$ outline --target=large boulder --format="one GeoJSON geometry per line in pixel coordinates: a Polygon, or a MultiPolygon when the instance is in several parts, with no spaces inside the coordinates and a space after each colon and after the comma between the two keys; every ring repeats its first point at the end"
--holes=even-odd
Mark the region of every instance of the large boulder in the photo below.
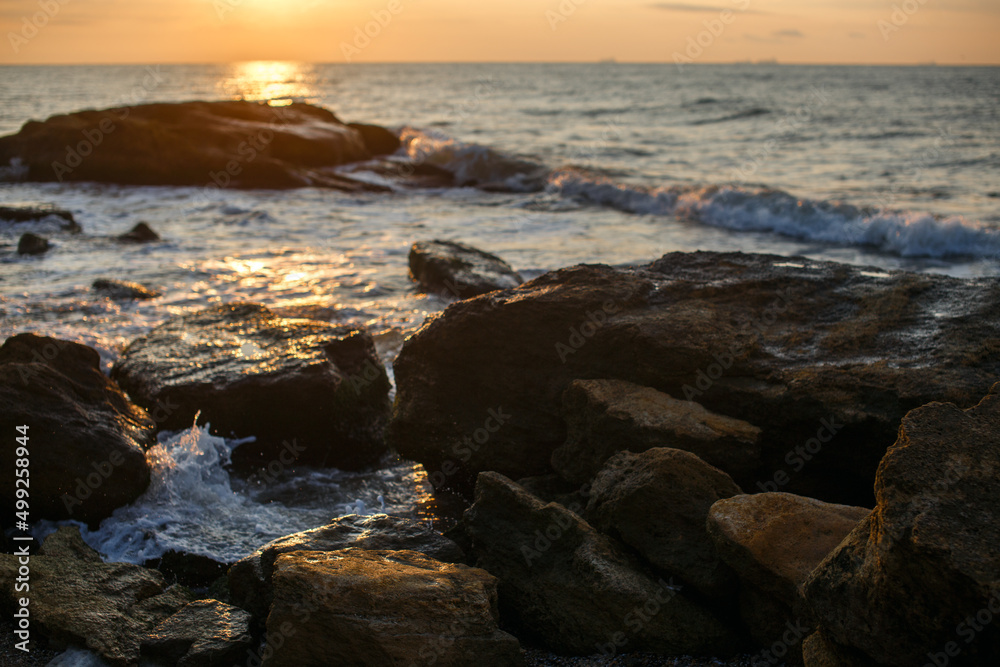
{"type": "Polygon", "coordinates": [[[254,643],[250,634],[250,616],[247,612],[215,600],[208,599],[188,603],[176,613],[156,625],[149,634],[143,637],[140,648],[143,655],[176,667],[229,667],[238,662],[254,643]]]}
{"type": "Polygon", "coordinates": [[[697,654],[721,656],[736,650],[739,641],[732,631],[705,607],[691,600],[677,582],[654,575],[619,543],[596,530],[576,514],[556,503],[545,503],[498,473],[480,473],[474,504],[466,511],[463,520],[478,565],[499,578],[501,610],[525,635],[554,650],[577,654],[609,653],[646,650],[669,655],[697,654]]]}
{"type": "Polygon", "coordinates": [[[1000,383],[976,406],[965,411],[952,404],[934,403],[912,411],[903,418],[898,438],[879,466],[875,483],[876,509],[819,565],[805,585],[805,595],[826,637],[841,646],[858,648],[876,661],[888,665],[947,664],[994,665],[1000,650],[1000,457],[1000,383]]]}
{"type": "Polygon", "coordinates": [[[505,261],[496,256],[468,245],[450,241],[435,240],[413,243],[409,255],[409,264],[411,275],[426,291],[440,292],[460,299],[464,299],[497,290],[516,287],[524,281],[505,261]]]}
{"type": "Polygon", "coordinates": [[[568,481],[581,484],[593,478],[610,456],[621,450],[640,452],[655,447],[665,447],[689,451],[708,463],[741,480],[747,480],[760,464],[760,429],[746,422],[710,412],[696,402],[677,400],[655,389],[620,380],[575,380],[562,396],[568,433],[566,442],[552,453],[552,467],[568,481]]]}
{"type": "Polygon", "coordinates": [[[275,563],[274,582],[275,597],[267,623],[268,646],[264,650],[267,667],[299,667],[303,665],[355,665],[361,667],[404,667],[417,663],[457,667],[472,665],[519,667],[524,664],[518,640],[498,629],[496,580],[483,570],[459,564],[445,564],[413,551],[351,550],[335,552],[300,551],[281,555],[275,563]]]}
{"type": "Polygon", "coordinates": [[[111,374],[136,402],[148,408],[163,429],[182,429],[190,426],[200,410],[202,421],[211,423],[215,434],[257,437],[254,442],[241,445],[233,453],[233,464],[243,467],[263,464],[281,457],[282,462],[358,468],[372,463],[385,453],[383,432],[389,415],[388,378],[368,332],[317,321],[280,318],[258,304],[228,304],[167,321],[127,347],[111,374]]]}
{"type": "Polygon", "coordinates": [[[451,485],[469,495],[478,471],[495,470],[515,479],[550,472],[551,453],[566,441],[567,428],[562,416],[562,395],[573,380],[602,378],[628,380],[761,427],[760,487],[849,504],[870,505],[873,474],[906,411],[936,399],[972,406],[1000,374],[1000,314],[997,282],[994,278],[966,279],[876,270],[805,259],[752,254],[699,252],[673,253],[642,267],[577,266],[548,273],[513,289],[454,303],[408,339],[394,365],[398,393],[390,440],[401,454],[437,471],[447,462],[457,470],[449,477],[451,485]],[[499,407],[510,418],[492,432],[473,437],[499,407]]]}
{"type": "Polygon", "coordinates": [[[90,181],[136,185],[160,185],[253,188],[329,187],[352,190],[371,187],[334,173],[332,168],[372,157],[360,132],[340,122],[329,110],[302,103],[281,107],[246,101],[159,103],[99,110],[87,110],[26,123],[18,133],[0,138],[0,165],[19,160],[26,181],[90,181]]]}
{"type": "Polygon", "coordinates": [[[408,519],[381,514],[371,516],[349,515],[338,518],[328,525],[279,538],[259,548],[252,554],[232,565],[228,572],[228,580],[231,599],[234,603],[250,612],[261,622],[266,616],[273,596],[271,585],[274,563],[281,554],[297,551],[329,552],[352,548],[371,550],[403,550],[419,552],[442,562],[460,562],[465,558],[462,550],[452,541],[422,523],[408,519]]]}
{"type": "Polygon", "coordinates": [[[706,520],[710,509],[716,501],[742,494],[740,487],[727,475],[689,452],[667,448],[653,448],[638,454],[625,451],[612,457],[594,480],[586,511],[586,518],[593,526],[631,546],[649,563],[676,576],[707,595],[720,597],[731,593],[735,587],[735,578],[732,572],[720,559],[706,531],[706,520]]]}
{"type": "Polygon", "coordinates": [[[20,238],[18,242],[17,251],[19,255],[40,255],[45,253],[50,249],[51,245],[47,239],[32,233],[25,233],[20,238]]]}
{"type": "Polygon", "coordinates": [[[92,348],[80,344],[32,334],[20,334],[7,339],[0,349],[0,428],[5,435],[0,441],[0,452],[10,468],[0,481],[0,497],[13,511],[16,489],[13,467],[16,459],[30,462],[30,519],[74,519],[96,525],[116,508],[134,501],[145,491],[150,481],[150,470],[144,451],[156,443],[154,422],[143,409],[131,403],[119,387],[102,373],[99,354],[92,348]]]}
{"type": "MultiPolygon", "coordinates": [[[[32,556],[30,560],[30,591],[28,609],[30,616],[31,632],[40,634],[55,646],[77,645],[85,647],[96,653],[113,667],[130,667],[138,663],[141,639],[158,624],[192,600],[190,594],[179,587],[167,587],[160,572],[125,563],[103,563],[84,547],[81,540],[68,552],[63,546],[71,539],[64,535],[59,540],[65,544],[49,549],[46,541],[42,549],[53,554],[32,556]]],[[[20,564],[17,555],[0,554],[0,605],[5,609],[21,609],[20,601],[26,594],[15,589],[20,564]]]]}

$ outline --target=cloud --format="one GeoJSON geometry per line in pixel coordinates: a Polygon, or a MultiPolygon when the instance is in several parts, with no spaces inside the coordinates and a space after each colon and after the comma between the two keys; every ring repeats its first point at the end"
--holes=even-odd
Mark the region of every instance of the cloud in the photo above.
{"type": "Polygon", "coordinates": [[[849,37],[853,39],[864,39],[867,37],[864,33],[858,32],[851,32],[850,34],[849,32],[849,37]]]}
{"type": "Polygon", "coordinates": [[[785,29],[783,30],[779,30],[772,33],[773,36],[779,38],[786,37],[797,38],[801,38],[805,36],[801,31],[794,29],[785,29]]]}
{"type": "Polygon", "coordinates": [[[718,13],[729,11],[736,13],[751,14],[763,14],[767,12],[741,8],[739,3],[735,3],[731,6],[711,6],[682,3],[672,3],[660,2],[647,5],[650,8],[665,11],[692,12],[707,13],[718,13]]]}

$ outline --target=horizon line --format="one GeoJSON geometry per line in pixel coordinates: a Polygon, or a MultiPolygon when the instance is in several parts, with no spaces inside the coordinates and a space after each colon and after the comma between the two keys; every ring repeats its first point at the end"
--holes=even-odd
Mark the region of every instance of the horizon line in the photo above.
{"type": "MultiPolygon", "coordinates": [[[[292,59],[263,59],[216,61],[172,61],[150,62],[56,62],[26,63],[0,62],[0,67],[65,67],[130,66],[198,66],[227,65],[256,62],[278,62],[317,65],[354,66],[397,65],[664,65],[668,66],[677,65],[672,61],[620,61],[612,58],[604,60],[541,61],[503,61],[499,60],[463,61],[430,60],[426,61],[383,61],[361,62],[315,61],[292,59]]],[[[684,67],[691,66],[744,65],[763,66],[826,67],[1000,67],[1000,63],[976,62],[937,62],[933,61],[905,63],[879,62],[856,63],[844,62],[781,62],[769,59],[684,63],[684,67]]]]}

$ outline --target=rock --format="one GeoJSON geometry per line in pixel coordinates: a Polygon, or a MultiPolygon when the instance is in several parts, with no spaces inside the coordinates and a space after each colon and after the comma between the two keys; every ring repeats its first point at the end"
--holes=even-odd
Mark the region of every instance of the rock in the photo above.
{"type": "Polygon", "coordinates": [[[912,411],[903,418],[898,438],[879,465],[875,483],[877,504],[873,512],[819,565],[805,585],[806,599],[827,637],[838,644],[859,649],[876,661],[889,665],[924,665],[932,655],[971,665],[993,665],[1000,649],[1000,548],[1000,388],[1000,383],[976,406],[965,411],[951,404],[933,403],[912,411]]]}
{"type": "Polygon", "coordinates": [[[168,550],[158,558],[146,560],[142,565],[159,571],[165,575],[169,580],[191,588],[200,588],[207,587],[220,578],[225,576],[229,565],[215,560],[206,556],[174,550],[168,550]]]}
{"type": "Polygon", "coordinates": [[[375,462],[386,451],[383,434],[389,411],[387,376],[368,332],[311,320],[278,318],[259,304],[228,304],[170,320],[128,346],[111,373],[136,402],[149,408],[163,430],[189,428],[198,411],[219,435],[255,436],[257,441],[240,445],[232,454],[233,464],[242,467],[262,465],[277,459],[286,465],[297,463],[356,469],[375,462]]]}
{"type": "Polygon", "coordinates": [[[144,300],[156,298],[162,295],[161,293],[150,289],[138,283],[134,282],[110,279],[98,279],[93,282],[92,288],[103,295],[115,300],[144,300]]]}
{"type": "MultiPolygon", "coordinates": [[[[162,577],[158,572],[127,563],[104,563],[61,554],[32,556],[30,563],[30,606],[31,630],[40,634],[56,645],[77,644],[96,652],[113,667],[124,667],[136,664],[139,658],[140,640],[157,624],[174,613],[191,600],[189,592],[176,587],[166,588],[162,577]]],[[[19,565],[17,556],[2,554],[0,558],[0,588],[4,608],[11,608],[23,594],[14,590],[19,565]]],[[[60,552],[59,548],[48,549],[46,542],[42,551],[60,552]]]]}
{"type": "Polygon", "coordinates": [[[369,153],[374,156],[383,155],[388,155],[396,152],[400,148],[401,144],[398,135],[383,127],[375,125],[356,123],[351,123],[347,126],[357,131],[360,135],[369,153]]]}
{"type": "Polygon", "coordinates": [[[51,246],[49,242],[46,238],[30,233],[24,233],[19,240],[17,250],[18,254],[23,255],[40,255],[45,253],[49,250],[51,246]]]}
{"type": "Polygon", "coordinates": [[[493,470],[514,478],[548,474],[552,452],[567,440],[561,396],[575,379],[602,378],[625,380],[703,405],[707,410],[750,422],[761,429],[759,478],[744,489],[789,492],[843,504],[873,505],[871,479],[905,412],[935,399],[972,406],[1000,374],[1000,286],[994,278],[969,279],[876,270],[805,259],[752,254],[699,252],[670,254],[649,265],[633,268],[578,266],[547,273],[519,287],[452,304],[407,340],[394,365],[397,395],[389,441],[401,455],[437,472],[447,461],[451,487],[469,495],[478,471],[493,470]],[[499,425],[489,412],[501,409],[506,418],[499,425]]]}
{"type": "Polygon", "coordinates": [[[670,448],[653,448],[637,454],[625,450],[612,457],[594,480],[585,516],[593,526],[632,547],[649,563],[676,576],[708,596],[719,597],[732,593],[736,584],[734,574],[720,559],[705,527],[709,510],[716,501],[741,494],[741,490],[728,475],[688,452],[670,448]]]}
{"type": "Polygon", "coordinates": [[[50,206],[0,206],[0,228],[7,229],[15,229],[28,228],[38,233],[69,232],[79,232],[81,228],[70,211],[50,206]]]}
{"type": "Polygon", "coordinates": [[[817,631],[804,640],[802,648],[804,667],[881,667],[859,651],[838,645],[831,641],[821,631],[817,631]]]}
{"type": "Polygon", "coordinates": [[[425,290],[446,293],[460,299],[464,299],[497,290],[512,288],[521,284],[523,280],[506,262],[496,256],[467,245],[450,241],[435,240],[414,243],[410,250],[409,261],[411,276],[425,290]]]}
{"type": "Polygon", "coordinates": [[[554,650],[576,654],[647,650],[672,655],[695,654],[727,655],[738,646],[738,638],[708,610],[691,600],[672,580],[657,579],[619,544],[596,530],[570,510],[554,503],[546,504],[498,473],[483,472],[477,482],[475,503],[467,510],[463,518],[479,566],[498,577],[501,611],[527,636],[554,650]]]}
{"type": "Polygon", "coordinates": [[[568,481],[583,483],[593,478],[610,456],[621,450],[640,452],[655,447],[667,447],[692,452],[706,462],[743,481],[750,479],[760,462],[760,429],[746,422],[712,413],[695,402],[677,400],[654,389],[619,380],[575,380],[562,396],[568,433],[566,442],[552,453],[552,467],[568,481]]]}
{"type": "Polygon", "coordinates": [[[159,623],[141,642],[141,653],[179,667],[228,667],[240,661],[244,653],[251,648],[253,642],[249,632],[250,616],[247,612],[215,600],[199,600],[188,604],[173,615],[159,623]]]}
{"type": "Polygon", "coordinates": [[[281,107],[247,101],[159,103],[100,110],[87,110],[26,123],[18,133],[0,138],[0,165],[19,158],[26,169],[25,181],[89,181],[135,185],[159,185],[250,188],[330,187],[348,190],[372,189],[362,183],[337,175],[331,168],[371,157],[361,133],[341,123],[329,110],[302,103],[281,107]],[[100,146],[72,165],[66,158],[66,146],[77,146],[85,136],[100,137],[100,146]]]}
{"type": "Polygon", "coordinates": [[[103,559],[99,553],[83,541],[79,528],[73,526],[64,526],[48,536],[39,551],[39,555],[55,558],[71,559],[83,562],[102,563],[103,559]]]}
{"type": "Polygon", "coordinates": [[[271,579],[275,560],[282,554],[297,551],[329,552],[352,548],[371,550],[398,550],[417,551],[442,562],[461,562],[465,555],[454,542],[421,523],[408,519],[381,514],[370,516],[350,515],[341,517],[325,526],[280,538],[265,545],[249,556],[232,565],[228,573],[229,586],[232,601],[253,614],[255,618],[263,620],[266,616],[272,600],[271,579]]]}
{"type": "Polygon", "coordinates": [[[495,579],[484,571],[461,564],[444,564],[414,551],[352,550],[334,552],[295,552],[281,555],[275,563],[274,580],[275,599],[267,622],[268,650],[274,649],[268,667],[312,665],[403,666],[419,662],[452,667],[472,665],[521,666],[524,662],[517,639],[499,630],[495,579]]]}
{"type": "Polygon", "coordinates": [[[161,237],[145,222],[138,222],[131,230],[116,237],[118,241],[129,243],[144,243],[161,241],[161,237]]]}
{"type": "MultiPolygon", "coordinates": [[[[144,450],[155,444],[156,424],[144,410],[130,402],[118,386],[100,371],[100,357],[94,349],[76,343],[30,334],[20,334],[7,339],[0,349],[0,430],[9,435],[0,441],[0,450],[5,461],[14,462],[19,437],[26,437],[30,461],[31,518],[56,520],[73,519],[96,525],[116,508],[132,502],[144,492],[150,482],[150,470],[144,450]],[[23,434],[16,428],[28,426],[23,434]]],[[[12,508],[15,502],[14,473],[0,478],[0,497],[12,508]]]]}

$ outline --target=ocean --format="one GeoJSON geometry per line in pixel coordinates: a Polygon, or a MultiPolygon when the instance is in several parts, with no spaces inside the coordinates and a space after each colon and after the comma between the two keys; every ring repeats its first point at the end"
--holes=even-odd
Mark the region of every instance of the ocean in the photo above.
{"type": "MultiPolygon", "coordinates": [[[[631,264],[649,261],[671,251],[705,250],[759,252],[960,276],[1000,276],[1000,68],[737,65],[526,64],[334,65],[258,62],[199,66],[0,66],[0,135],[16,132],[26,121],[77,110],[158,101],[234,99],[311,102],[333,110],[343,121],[376,123],[401,130],[409,154],[489,187],[456,187],[353,194],[327,190],[264,191],[17,182],[8,164],[0,166],[0,204],[51,204],[71,210],[84,229],[80,235],[53,235],[54,250],[39,258],[21,258],[14,252],[19,231],[0,223],[0,339],[26,330],[83,342],[98,349],[107,368],[130,341],[172,316],[222,302],[253,301],[292,315],[307,315],[370,328],[386,363],[391,363],[404,338],[449,300],[417,292],[408,277],[407,252],[414,240],[455,239],[501,255],[526,277],[577,263],[631,264]],[[90,291],[95,278],[131,279],[164,292],[160,299],[132,303],[111,301],[90,291]],[[145,220],[164,238],[164,243],[124,247],[110,238],[145,220]]],[[[151,456],[156,474],[149,493],[84,537],[112,560],[141,562],[175,549],[230,562],[277,536],[316,526],[349,511],[387,511],[441,524],[447,521],[421,467],[402,461],[368,473],[296,469],[275,480],[237,478],[224,468],[225,454],[236,444],[196,428],[165,435],[151,456]]]]}

